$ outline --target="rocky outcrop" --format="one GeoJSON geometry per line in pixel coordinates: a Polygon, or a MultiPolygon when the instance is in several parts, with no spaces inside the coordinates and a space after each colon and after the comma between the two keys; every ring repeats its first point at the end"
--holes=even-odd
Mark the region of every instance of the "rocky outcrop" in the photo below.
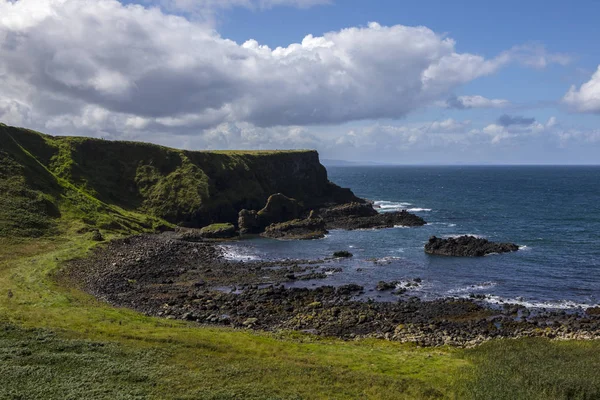
{"type": "Polygon", "coordinates": [[[205,238],[212,239],[224,239],[231,238],[237,235],[234,225],[227,223],[222,224],[212,224],[208,226],[204,227],[200,230],[200,235],[205,238]]]}
{"type": "Polygon", "coordinates": [[[328,232],[325,228],[325,223],[323,219],[319,218],[308,218],[303,220],[297,219],[268,226],[265,231],[261,236],[278,239],[287,239],[306,240],[323,238],[328,232]]]}
{"type": "Polygon", "coordinates": [[[200,242],[206,239],[229,239],[238,236],[234,225],[229,223],[222,223],[220,224],[212,224],[201,229],[181,228],[177,228],[177,237],[178,239],[190,242],[200,242]]]}
{"type": "Polygon", "coordinates": [[[301,207],[297,200],[288,197],[280,193],[270,195],[264,208],[257,212],[259,222],[266,227],[271,224],[278,223],[295,219],[299,217],[301,213],[301,207]]]}
{"type": "Polygon", "coordinates": [[[251,234],[260,233],[263,228],[259,222],[258,217],[257,211],[244,209],[239,212],[238,217],[238,224],[239,230],[241,234],[251,234]]]}
{"type": "Polygon", "coordinates": [[[268,198],[265,206],[260,211],[248,210],[241,210],[238,215],[238,226],[241,233],[261,233],[270,225],[293,220],[298,219],[302,212],[302,207],[297,200],[288,197],[281,193],[277,193],[272,195],[268,198]]]}
{"type": "Polygon", "coordinates": [[[430,238],[424,249],[426,253],[434,255],[465,257],[474,257],[483,256],[494,253],[502,253],[518,251],[519,247],[515,244],[509,243],[497,243],[491,242],[485,239],[466,235],[455,238],[442,239],[434,236],[430,238]]]}
{"type": "Polygon", "coordinates": [[[391,228],[395,226],[421,226],[426,224],[425,220],[418,216],[410,213],[404,210],[396,212],[379,213],[368,203],[351,203],[320,210],[320,214],[325,220],[328,229],[345,229],[349,230],[360,229],[370,229],[391,228]]]}

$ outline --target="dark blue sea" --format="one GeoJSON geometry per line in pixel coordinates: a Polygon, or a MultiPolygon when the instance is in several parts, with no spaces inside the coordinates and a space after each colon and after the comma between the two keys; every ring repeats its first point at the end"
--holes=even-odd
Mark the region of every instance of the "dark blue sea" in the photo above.
{"type": "Polygon", "coordinates": [[[231,256],[248,259],[323,258],[338,250],[348,250],[355,255],[352,259],[333,262],[343,270],[317,282],[303,282],[296,285],[359,283],[365,286],[368,296],[381,300],[393,300],[393,295],[370,290],[381,280],[398,280],[401,287],[419,278],[418,286],[408,286],[406,294],[423,298],[485,296],[485,301],[496,304],[513,303],[533,307],[570,309],[600,304],[600,167],[573,166],[401,166],[371,167],[328,167],[329,179],[341,186],[351,188],[358,196],[375,201],[381,212],[406,209],[423,217],[428,223],[425,227],[351,231],[334,230],[324,239],[312,241],[278,241],[266,239],[252,239],[228,246],[231,256]],[[494,240],[517,243],[521,248],[518,252],[477,258],[452,258],[426,255],[422,249],[430,236],[448,237],[467,234],[494,240]]]}

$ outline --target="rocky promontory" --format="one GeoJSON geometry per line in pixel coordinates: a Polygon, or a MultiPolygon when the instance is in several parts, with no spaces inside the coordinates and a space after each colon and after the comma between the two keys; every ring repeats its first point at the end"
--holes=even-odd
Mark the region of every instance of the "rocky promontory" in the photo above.
{"type": "Polygon", "coordinates": [[[480,238],[473,236],[463,235],[465,236],[447,238],[445,239],[434,236],[430,238],[424,249],[426,253],[433,255],[464,257],[477,257],[495,253],[504,253],[517,251],[519,248],[516,244],[510,243],[499,243],[491,242],[486,239],[480,238]]]}

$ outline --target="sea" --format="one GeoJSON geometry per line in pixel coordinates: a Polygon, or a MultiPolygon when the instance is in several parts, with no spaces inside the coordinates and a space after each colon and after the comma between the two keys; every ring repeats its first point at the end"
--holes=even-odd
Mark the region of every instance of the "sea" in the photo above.
{"type": "Polygon", "coordinates": [[[332,230],[324,239],[309,241],[282,241],[260,238],[254,238],[225,246],[229,258],[241,260],[314,259],[331,257],[334,251],[349,250],[355,257],[330,261],[327,266],[338,267],[339,271],[317,281],[289,283],[290,286],[341,285],[352,283],[363,285],[367,296],[376,301],[395,301],[395,294],[373,290],[379,281],[397,281],[397,286],[406,289],[404,296],[416,296],[424,300],[443,297],[474,298],[494,305],[517,304],[532,308],[575,310],[599,305],[600,301],[600,166],[346,166],[328,168],[329,179],[340,186],[351,188],[356,195],[374,201],[380,213],[405,209],[424,218],[428,224],[422,227],[348,231],[332,230]],[[520,247],[519,252],[474,258],[461,258],[426,255],[422,249],[430,236],[445,237],[471,235],[496,241],[517,243],[520,247]]]}

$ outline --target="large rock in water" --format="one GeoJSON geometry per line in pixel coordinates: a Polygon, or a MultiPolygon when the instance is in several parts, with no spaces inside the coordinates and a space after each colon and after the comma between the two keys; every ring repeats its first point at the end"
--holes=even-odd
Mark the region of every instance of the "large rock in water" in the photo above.
{"type": "Polygon", "coordinates": [[[430,238],[424,249],[426,253],[434,255],[466,257],[471,257],[484,256],[488,254],[512,252],[516,251],[520,248],[516,244],[508,243],[497,243],[491,242],[485,239],[466,235],[455,238],[442,239],[435,236],[430,238]]]}
{"type": "Polygon", "coordinates": [[[321,218],[308,218],[303,220],[298,219],[276,224],[273,224],[267,227],[265,231],[261,236],[278,239],[287,239],[306,240],[323,238],[328,233],[325,227],[325,221],[321,218]]]}
{"type": "Polygon", "coordinates": [[[371,204],[355,202],[322,209],[320,210],[320,214],[325,221],[327,229],[345,229],[349,230],[358,229],[367,229],[390,228],[396,226],[421,226],[426,224],[425,220],[418,216],[410,213],[405,210],[396,212],[378,213],[371,204]]]}

